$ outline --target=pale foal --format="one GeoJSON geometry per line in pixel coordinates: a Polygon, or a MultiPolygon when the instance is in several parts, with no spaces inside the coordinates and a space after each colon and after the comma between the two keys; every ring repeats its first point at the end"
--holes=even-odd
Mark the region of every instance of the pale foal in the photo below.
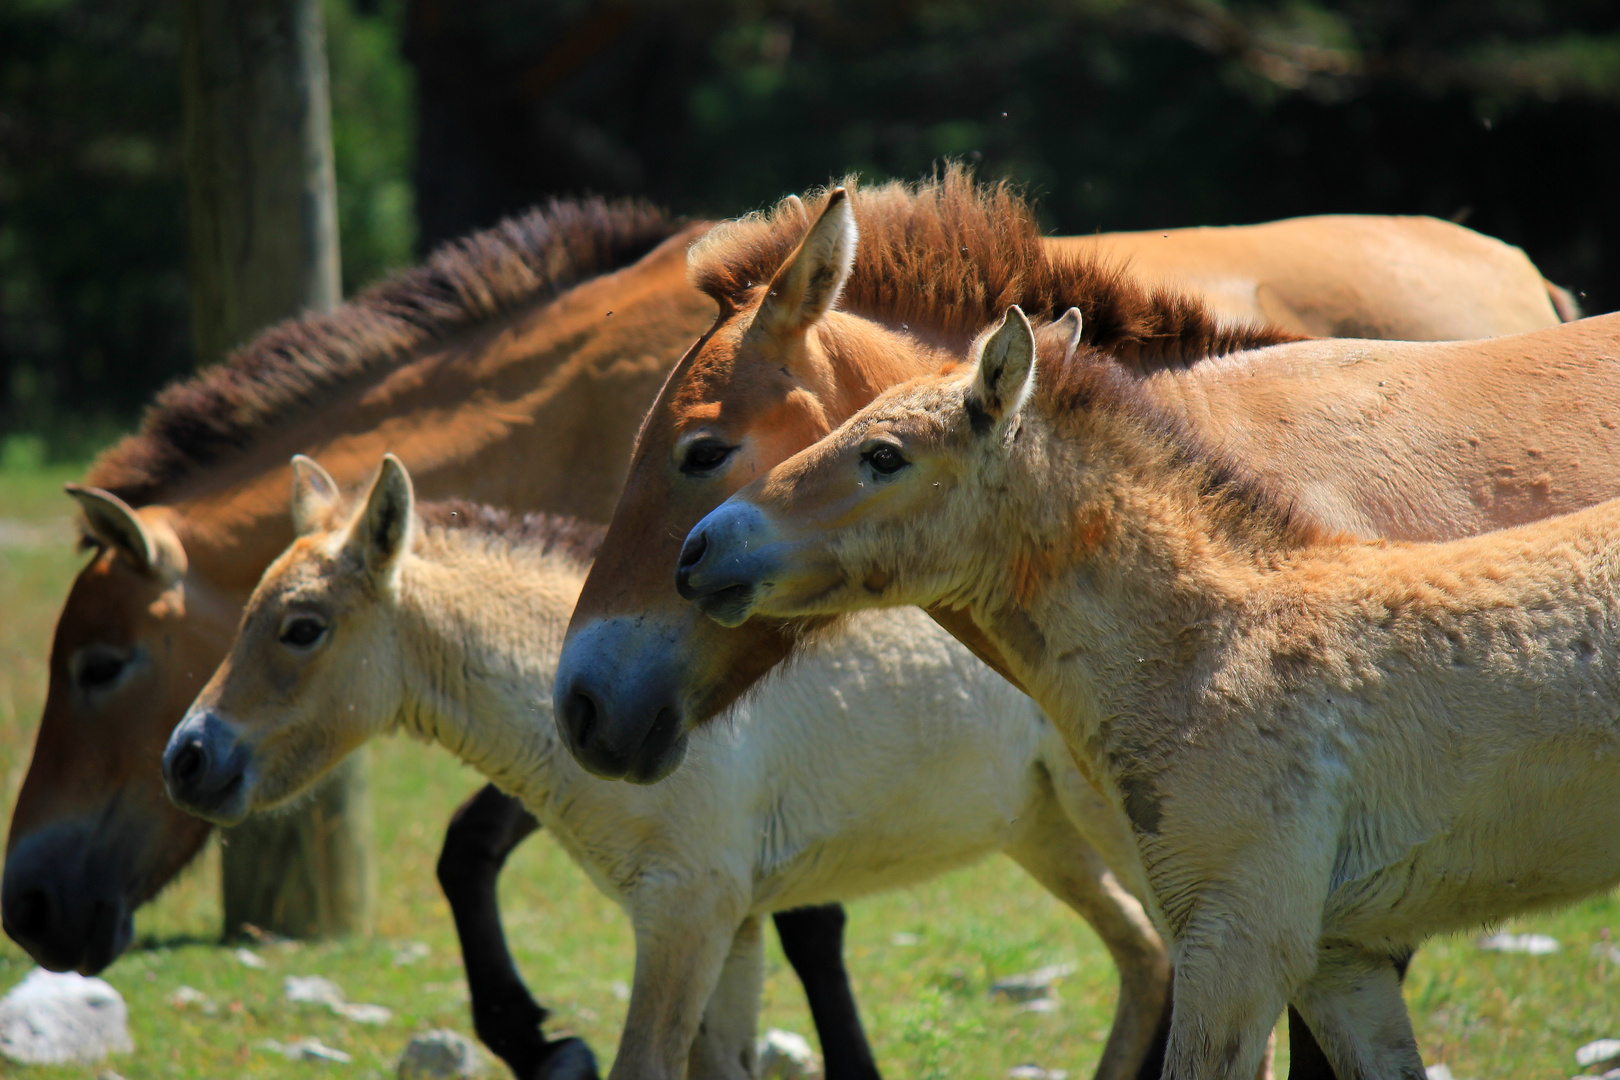
{"type": "Polygon", "coordinates": [[[959,606],[1063,730],[1072,748],[1131,821],[1177,972],[1166,1076],[1180,1079],[1252,1076],[1275,1016],[1292,1000],[1342,1077],[1424,1077],[1394,967],[1427,937],[1590,895],[1620,880],[1620,501],[1515,529],[1442,544],[1366,542],[1313,527],[1241,468],[1208,449],[1111,359],[1082,348],[1065,356],[1068,333],[1048,335],[1037,381],[1031,328],[1015,307],[960,370],[893,388],[832,434],[745,488],[692,529],[677,572],[680,589],[723,624],[906,604],[959,606]]]}
{"type": "Polygon", "coordinates": [[[1128,826],[1077,773],[1061,738],[1029,699],[1011,688],[918,612],[857,618],[836,643],[808,646],[798,663],[740,706],[733,720],[697,738],[682,774],[654,787],[604,781],[587,774],[561,746],[551,714],[552,680],[565,625],[588,568],[594,531],[557,518],[501,523],[491,512],[462,506],[460,528],[440,509],[431,525],[419,519],[405,469],[390,456],[365,503],[350,514],[319,465],[297,458],[294,515],[301,537],[267,572],[248,604],[240,637],[169,743],[164,766],[171,793],[183,806],[221,824],[292,797],[370,736],[395,729],[439,742],[523,800],[599,887],[630,914],[637,943],[633,990],[613,1078],[748,1077],[762,977],[760,918],[772,912],[904,886],[1001,851],[1088,920],[1104,940],[1120,970],[1123,990],[1097,1077],[1138,1077],[1167,1007],[1169,962],[1144,910],[1108,868],[1110,858],[1142,889],[1128,826]]]}

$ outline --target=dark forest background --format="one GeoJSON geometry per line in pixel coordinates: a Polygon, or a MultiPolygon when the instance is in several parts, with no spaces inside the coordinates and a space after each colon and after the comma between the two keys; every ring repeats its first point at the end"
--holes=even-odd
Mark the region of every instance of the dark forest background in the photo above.
{"type": "MultiPolygon", "coordinates": [[[[1620,307],[1620,5],[1611,0],[1061,0],[916,2],[902,0],[326,0],[345,291],[350,292],[435,245],[556,193],[639,193],[684,214],[729,217],[852,170],[869,179],[918,177],[948,155],[1027,185],[1051,231],[1066,233],[1259,221],[1320,212],[1418,213],[1450,218],[1523,247],[1551,279],[1575,290],[1589,314],[1620,307]]],[[[172,0],[0,0],[0,435],[26,433],[53,455],[74,455],[130,423],[155,389],[192,367],[187,309],[177,14],[172,0]]]]}

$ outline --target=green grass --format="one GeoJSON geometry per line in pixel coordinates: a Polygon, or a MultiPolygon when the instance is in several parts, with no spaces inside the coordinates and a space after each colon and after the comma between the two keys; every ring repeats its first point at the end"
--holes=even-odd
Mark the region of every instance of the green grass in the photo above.
{"type": "MultiPolygon", "coordinates": [[[[380,867],[378,932],[371,940],[257,948],[268,967],[254,971],[216,944],[218,869],[213,850],[137,919],[138,946],[105,975],[128,1001],[137,1051],[109,1063],[125,1078],[280,1077],[392,1075],[392,1061],[413,1032],[438,1025],[471,1033],[451,923],[431,873],[448,812],[481,780],[444,753],[401,740],[386,740],[373,750],[372,773],[380,867]],[[372,1028],[342,1021],[322,1008],[285,1003],[281,981],[288,974],[322,974],[338,983],[353,1001],[381,1003],[395,1012],[390,1023],[372,1028]],[[290,1062],[260,1045],[311,1035],[354,1056],[351,1067],[290,1062]],[[169,1004],[182,985],[213,998],[216,1015],[169,1004]],[[398,967],[395,952],[418,941],[430,950],[420,962],[398,967]]],[[[924,886],[851,904],[848,961],[880,1063],[891,1078],[974,1077],[995,1080],[1023,1061],[1067,1069],[1076,1080],[1089,1074],[1100,1049],[1113,999],[1113,973],[1091,931],[1000,857],[924,886]],[[986,995],[991,979],[1059,961],[1077,964],[1054,1014],[1020,1013],[986,995]],[[916,935],[914,946],[895,942],[901,933],[916,935]]],[[[1620,1034],[1620,970],[1593,950],[1620,921],[1620,904],[1602,899],[1510,927],[1550,934],[1564,943],[1561,953],[1541,958],[1480,953],[1470,937],[1435,942],[1418,956],[1407,990],[1426,1060],[1448,1063],[1459,1078],[1558,1078],[1575,1074],[1572,1050],[1589,1039],[1620,1034]]],[[[502,883],[509,935],[537,995],[556,1015],[550,1031],[585,1035],[607,1067],[625,1007],[620,995],[631,977],[632,943],[625,920],[542,833],[516,853],[502,883]]],[[[44,689],[46,651],[56,613],[82,557],[73,552],[60,485],[74,470],[0,469],[0,517],[58,527],[60,542],[0,551],[0,757],[8,808],[26,766],[44,689]]],[[[763,1023],[814,1036],[801,992],[771,937],[763,1023]]],[[[32,964],[7,940],[0,944],[0,992],[17,982],[32,964]]],[[[102,1068],[30,1068],[0,1066],[0,1074],[45,1078],[97,1076],[102,1068]]]]}

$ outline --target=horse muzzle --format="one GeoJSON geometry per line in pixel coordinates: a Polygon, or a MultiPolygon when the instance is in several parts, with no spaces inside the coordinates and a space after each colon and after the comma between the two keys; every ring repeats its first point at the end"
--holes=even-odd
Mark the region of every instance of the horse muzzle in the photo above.
{"type": "Polygon", "coordinates": [[[63,821],[41,828],[18,839],[7,854],[0,892],[0,916],[5,932],[41,966],[54,972],[74,971],[95,976],[128,948],[133,936],[133,903],[126,888],[124,868],[136,844],[104,842],[87,821],[63,821]]]}
{"type": "Polygon", "coordinates": [[[252,755],[251,749],[231,725],[210,711],[190,713],[174,731],[163,755],[162,771],[169,798],[181,809],[219,825],[236,825],[246,818],[250,809],[247,776],[247,767],[252,755]]]}
{"type": "Polygon", "coordinates": [[[560,659],[554,691],[555,716],[561,740],[581,766],[598,777],[648,784],[663,779],[682,763],[688,744],[679,657],[674,642],[655,631],[650,635],[641,619],[612,618],[594,622],[569,635],[560,659]]]}
{"type": "Polygon", "coordinates": [[[761,590],[769,587],[778,563],[779,545],[772,542],[770,525],[762,512],[750,503],[727,501],[696,524],[682,545],[676,572],[676,588],[681,596],[695,604],[705,615],[724,626],[736,627],[751,616],[761,590]]]}

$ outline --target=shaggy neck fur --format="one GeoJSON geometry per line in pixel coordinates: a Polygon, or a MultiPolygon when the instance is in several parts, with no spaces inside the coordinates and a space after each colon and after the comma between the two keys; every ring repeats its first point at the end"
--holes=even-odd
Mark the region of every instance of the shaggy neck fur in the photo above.
{"type": "Polygon", "coordinates": [[[479,507],[446,509],[438,519],[451,526],[424,524],[411,553],[401,560],[395,599],[406,680],[398,724],[414,736],[440,743],[504,789],[531,798],[543,795],[523,788],[549,772],[543,767],[562,751],[551,714],[552,687],[566,625],[589,565],[582,552],[595,544],[594,535],[581,539],[578,525],[539,514],[514,524],[503,518],[496,533],[479,527],[479,507]],[[559,538],[558,527],[575,530],[559,538]]]}
{"type": "Polygon", "coordinates": [[[1164,684],[1140,679],[1137,656],[1194,658],[1199,643],[1232,621],[1273,573],[1295,564],[1303,553],[1335,543],[1333,537],[1279,502],[1256,477],[1209,448],[1176,418],[1156,408],[1133,376],[1101,356],[1081,357],[1069,365],[1042,364],[1043,371],[1056,369],[1005,435],[1010,446],[989,448],[1002,481],[989,483],[978,526],[986,533],[982,551],[1002,550],[993,566],[974,567],[964,596],[979,623],[1006,643],[1032,690],[1046,675],[1084,672],[1087,686],[1119,688],[1164,684]],[[1020,523],[1009,545],[1008,521],[1020,523]]]}

